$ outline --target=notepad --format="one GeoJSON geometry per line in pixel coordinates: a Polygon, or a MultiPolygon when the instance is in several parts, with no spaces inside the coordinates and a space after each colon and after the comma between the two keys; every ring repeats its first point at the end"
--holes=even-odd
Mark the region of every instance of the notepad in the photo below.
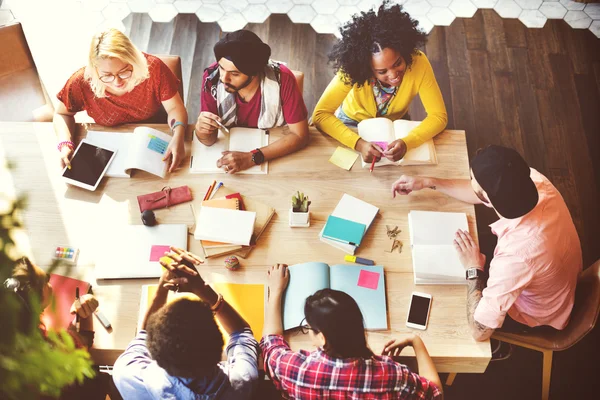
{"type": "MultiPolygon", "coordinates": [[[[205,207],[221,208],[225,209],[240,210],[240,204],[239,199],[235,198],[231,199],[225,199],[219,199],[207,200],[202,202],[202,206],[205,207]]],[[[205,249],[231,246],[231,243],[217,242],[205,240],[202,240],[201,243],[204,248],[205,249]]]]}
{"type": "MultiPolygon", "coordinates": [[[[411,131],[421,124],[421,121],[396,120],[392,122],[390,119],[380,117],[362,120],[357,126],[360,137],[365,140],[372,143],[378,143],[385,151],[388,144],[398,139],[402,139],[409,135],[411,131]],[[385,142],[386,146],[382,146],[385,142]]],[[[437,164],[437,157],[434,144],[432,138],[418,147],[413,149],[408,150],[401,160],[394,162],[382,157],[380,161],[375,163],[375,167],[387,165],[424,165],[437,164]]],[[[370,168],[371,163],[366,163],[361,159],[362,168],[370,168]]]]}
{"type": "Polygon", "coordinates": [[[466,214],[462,213],[434,212],[424,211],[410,211],[408,216],[413,263],[414,280],[415,284],[466,284],[464,268],[461,263],[453,244],[456,231],[460,229],[468,231],[468,224],[466,214]]]}
{"type": "Polygon", "coordinates": [[[199,240],[207,240],[215,242],[221,242],[239,245],[249,245],[252,237],[256,216],[256,212],[207,207],[201,207],[196,224],[195,238],[199,240]]]}
{"type": "Polygon", "coordinates": [[[350,170],[354,164],[359,155],[355,151],[339,146],[337,148],[329,160],[330,162],[339,167],[346,170],[350,170]]]}
{"type": "MultiPolygon", "coordinates": [[[[244,284],[221,282],[211,282],[210,284],[216,292],[222,294],[225,301],[234,308],[251,327],[254,336],[259,342],[261,338],[264,324],[264,313],[266,301],[266,290],[264,284],[244,284]]],[[[138,318],[138,330],[141,329],[141,325],[148,308],[152,301],[157,291],[158,285],[144,285],[142,288],[142,295],[140,303],[140,310],[138,318]]],[[[186,298],[197,299],[197,297],[189,293],[179,292],[169,292],[167,301],[171,302],[179,298],[186,298]]],[[[217,323],[226,343],[228,336],[225,330],[216,318],[217,323]]]]}
{"type": "MultiPolygon", "coordinates": [[[[365,225],[365,235],[380,209],[368,203],[345,193],[331,215],[351,221],[365,225]]],[[[320,241],[329,244],[349,254],[354,254],[356,250],[356,246],[333,240],[323,237],[324,227],[319,234],[320,241]]]]}
{"type": "Polygon", "coordinates": [[[283,307],[283,325],[285,330],[297,327],[304,317],[304,307],[307,297],[319,290],[328,288],[345,292],[357,302],[365,322],[365,328],[371,330],[382,330],[388,328],[384,272],[383,266],[328,265],[320,262],[310,262],[289,266],[290,279],[285,293],[283,307]]]}
{"type": "Polygon", "coordinates": [[[323,230],[322,237],[328,239],[355,246],[360,246],[361,241],[366,229],[366,225],[356,222],[330,215],[323,230]]]}
{"type": "Polygon", "coordinates": [[[64,276],[51,273],[49,281],[53,288],[51,303],[42,313],[41,320],[47,329],[59,330],[68,328],[69,324],[74,320],[74,314],[69,313],[76,296],[76,288],[79,288],[80,296],[86,294],[90,286],[87,282],[64,276]]]}
{"type": "MultiPolygon", "coordinates": [[[[220,128],[218,131],[217,141],[211,146],[207,146],[201,143],[195,135],[193,135],[192,149],[190,163],[190,173],[197,174],[204,174],[225,173],[224,169],[217,167],[217,161],[223,157],[222,152],[227,151],[232,151],[249,152],[255,149],[264,147],[269,144],[269,136],[267,131],[254,128],[235,127],[229,129],[231,133],[225,134],[220,128]]],[[[253,166],[246,170],[235,173],[237,174],[268,174],[268,160],[261,164],[253,166]]]]}

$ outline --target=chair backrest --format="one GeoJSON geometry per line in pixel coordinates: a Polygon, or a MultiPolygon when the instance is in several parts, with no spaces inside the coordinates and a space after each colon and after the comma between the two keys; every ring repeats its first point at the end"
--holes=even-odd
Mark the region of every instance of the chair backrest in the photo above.
{"type": "Polygon", "coordinates": [[[600,260],[597,260],[594,264],[582,272],[578,280],[576,291],[575,301],[568,326],[563,330],[557,333],[555,340],[557,350],[563,350],[572,346],[578,342],[588,333],[593,329],[598,319],[600,312],[600,260]]]}
{"type": "Polygon", "coordinates": [[[295,76],[298,87],[302,95],[303,95],[303,89],[304,77],[304,73],[300,71],[292,70],[291,70],[294,75],[295,76]]]}
{"type": "MultiPolygon", "coordinates": [[[[164,62],[180,81],[178,91],[183,101],[185,102],[184,95],[184,89],[182,75],[182,69],[181,60],[179,56],[173,55],[154,55],[164,62]]],[[[160,123],[162,124],[167,123],[167,114],[163,107],[153,117],[146,121],[143,122],[148,123],[160,123]]],[[[184,122],[188,121],[181,121],[184,122]]]]}
{"type": "Polygon", "coordinates": [[[24,33],[20,23],[14,22],[0,27],[0,121],[52,121],[53,108],[41,82],[24,33]]]}

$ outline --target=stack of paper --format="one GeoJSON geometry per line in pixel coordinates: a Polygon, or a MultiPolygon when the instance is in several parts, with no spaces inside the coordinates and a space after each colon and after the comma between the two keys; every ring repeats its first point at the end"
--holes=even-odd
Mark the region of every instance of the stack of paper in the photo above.
{"type": "Polygon", "coordinates": [[[408,216],[412,251],[414,278],[415,284],[466,284],[464,268],[461,264],[453,244],[455,234],[458,229],[468,230],[468,224],[466,214],[462,213],[430,212],[424,211],[411,211],[408,216]]]}
{"type": "MultiPolygon", "coordinates": [[[[361,200],[347,194],[344,194],[342,198],[332,213],[331,216],[335,217],[356,223],[361,224],[365,226],[363,236],[369,228],[379,210],[378,208],[361,200]]],[[[350,243],[343,243],[342,241],[329,239],[324,234],[327,224],[320,233],[319,236],[320,240],[337,248],[349,254],[354,254],[358,246],[350,243]]],[[[361,244],[359,240],[357,244],[361,244]]]]}
{"type": "Polygon", "coordinates": [[[203,206],[200,210],[196,225],[195,238],[199,240],[206,240],[216,242],[230,243],[236,245],[250,245],[256,217],[256,212],[209,207],[203,206]]]}

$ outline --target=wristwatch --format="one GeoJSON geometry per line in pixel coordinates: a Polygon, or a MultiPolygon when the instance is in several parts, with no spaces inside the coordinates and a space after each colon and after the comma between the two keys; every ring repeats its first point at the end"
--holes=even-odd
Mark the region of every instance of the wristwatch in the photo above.
{"type": "Polygon", "coordinates": [[[468,280],[472,280],[477,278],[480,276],[482,271],[478,268],[472,267],[473,268],[468,268],[466,271],[466,279],[468,280]]]}
{"type": "Polygon", "coordinates": [[[255,165],[259,165],[263,163],[265,160],[264,155],[261,150],[257,148],[257,149],[251,151],[252,157],[252,161],[253,161],[255,165]]]}

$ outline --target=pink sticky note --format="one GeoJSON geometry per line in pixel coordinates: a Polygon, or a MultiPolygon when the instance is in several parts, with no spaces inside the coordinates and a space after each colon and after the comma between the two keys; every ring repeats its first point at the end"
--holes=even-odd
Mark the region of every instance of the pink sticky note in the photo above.
{"type": "Polygon", "coordinates": [[[380,273],[376,272],[373,272],[365,270],[361,270],[359,276],[357,286],[375,290],[377,290],[379,281],[380,273]]]}
{"type": "Polygon", "coordinates": [[[374,141],[371,143],[378,145],[381,149],[385,151],[386,150],[388,146],[388,142],[384,141],[374,141]]]}
{"type": "Polygon", "coordinates": [[[164,256],[164,253],[170,251],[170,247],[169,246],[161,245],[154,245],[151,247],[150,256],[150,261],[154,262],[155,261],[159,261],[160,258],[164,256]]]}

